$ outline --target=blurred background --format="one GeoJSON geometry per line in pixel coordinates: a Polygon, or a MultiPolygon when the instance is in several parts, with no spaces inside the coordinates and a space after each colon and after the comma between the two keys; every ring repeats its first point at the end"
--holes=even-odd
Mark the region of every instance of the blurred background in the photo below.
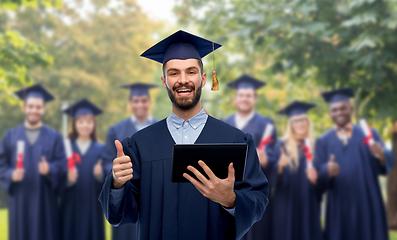
{"type": "MultiPolygon", "coordinates": [[[[189,0],[0,0],[0,136],[8,129],[23,122],[24,116],[21,111],[22,102],[15,97],[13,91],[41,82],[57,99],[47,105],[44,123],[64,134],[66,130],[62,117],[61,108],[86,97],[106,112],[97,118],[99,138],[103,142],[109,127],[130,114],[127,108],[129,94],[127,90],[119,89],[120,85],[140,81],[161,85],[161,65],[152,61],[142,59],[139,55],[156,42],[180,29],[210,39],[223,45],[215,54],[217,75],[220,82],[220,91],[211,92],[209,83],[203,92],[203,107],[214,117],[223,118],[233,113],[233,91],[226,87],[226,83],[245,73],[264,81],[268,84],[260,91],[256,109],[260,114],[273,118],[277,126],[279,136],[282,136],[288,120],[275,113],[294,99],[316,103],[318,107],[309,113],[318,136],[333,125],[327,113],[329,107],[320,96],[320,92],[341,87],[351,87],[356,91],[355,106],[355,119],[364,118],[379,131],[387,145],[397,155],[397,0],[217,0],[211,1],[189,0]]],[[[397,171],[396,165],[387,178],[380,178],[387,209],[391,239],[397,238],[397,171]]],[[[151,91],[153,102],[152,115],[159,120],[169,116],[171,106],[166,92],[162,87],[151,91]]],[[[7,239],[7,205],[6,194],[0,189],[0,239],[7,239]]],[[[210,77],[213,69],[212,58],[204,59],[204,69],[210,77]]]]}

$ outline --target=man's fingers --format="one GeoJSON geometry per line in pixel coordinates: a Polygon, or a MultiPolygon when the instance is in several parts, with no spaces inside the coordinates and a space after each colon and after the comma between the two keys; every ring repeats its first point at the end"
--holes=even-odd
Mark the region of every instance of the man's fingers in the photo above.
{"type": "Polygon", "coordinates": [[[122,171],[128,169],[132,169],[132,163],[130,162],[126,163],[120,164],[114,164],[113,167],[113,171],[115,172],[122,171]]]}
{"type": "Polygon", "coordinates": [[[128,156],[122,156],[117,158],[113,161],[113,165],[123,164],[126,163],[130,163],[131,161],[130,157],[128,156]]]}
{"type": "Polygon", "coordinates": [[[201,160],[198,163],[203,169],[207,175],[210,179],[216,178],[216,176],[210,168],[201,160]]]}
{"type": "Polygon", "coordinates": [[[132,168],[128,168],[130,169],[121,170],[117,172],[115,172],[115,176],[118,178],[122,177],[127,176],[133,173],[133,169],[132,168]]]}
{"type": "Polygon", "coordinates": [[[193,173],[198,179],[200,181],[202,182],[200,183],[207,184],[208,184],[208,179],[200,172],[195,168],[191,166],[188,166],[187,169],[193,173]]]}
{"type": "Polygon", "coordinates": [[[117,156],[118,158],[124,156],[123,147],[119,140],[115,140],[115,144],[117,151],[117,156]]]}
{"type": "Polygon", "coordinates": [[[183,176],[195,186],[199,191],[203,193],[204,192],[204,188],[203,184],[198,181],[188,174],[186,173],[184,173],[183,176]]]}
{"type": "Polygon", "coordinates": [[[122,183],[123,184],[127,182],[127,181],[132,179],[134,177],[132,176],[134,175],[130,174],[122,177],[120,177],[116,180],[120,182],[118,183],[122,183]]]}
{"type": "Polygon", "coordinates": [[[228,179],[232,179],[234,182],[235,176],[235,170],[233,164],[234,163],[230,163],[228,169],[228,179]]]}

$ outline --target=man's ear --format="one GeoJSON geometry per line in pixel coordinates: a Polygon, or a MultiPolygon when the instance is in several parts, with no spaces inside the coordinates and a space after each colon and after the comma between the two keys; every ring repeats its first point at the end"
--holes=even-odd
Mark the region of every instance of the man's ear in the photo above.
{"type": "Polygon", "coordinates": [[[206,73],[203,73],[202,76],[202,87],[203,89],[206,84],[206,81],[207,77],[206,73]]]}
{"type": "Polygon", "coordinates": [[[164,76],[161,76],[161,79],[164,87],[167,91],[167,86],[166,81],[164,76]]]}

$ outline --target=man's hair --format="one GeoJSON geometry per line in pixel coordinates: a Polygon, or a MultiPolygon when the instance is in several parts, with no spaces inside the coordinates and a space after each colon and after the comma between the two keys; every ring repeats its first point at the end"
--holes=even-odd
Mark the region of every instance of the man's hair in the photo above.
{"type": "MultiPolygon", "coordinates": [[[[204,74],[203,73],[203,62],[201,60],[197,59],[197,60],[199,64],[200,70],[199,68],[200,72],[200,75],[204,74]]],[[[165,70],[165,65],[168,63],[166,63],[162,65],[162,68],[163,76],[166,77],[165,70]]]]}

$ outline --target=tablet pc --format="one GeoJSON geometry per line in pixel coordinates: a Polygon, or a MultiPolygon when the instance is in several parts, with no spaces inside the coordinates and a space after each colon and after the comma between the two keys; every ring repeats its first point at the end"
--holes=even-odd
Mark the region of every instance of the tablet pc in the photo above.
{"type": "Polygon", "coordinates": [[[172,182],[176,183],[183,182],[190,182],[185,178],[183,177],[183,173],[187,173],[197,179],[194,174],[186,169],[190,165],[198,169],[205,177],[209,178],[198,163],[199,160],[203,160],[219,179],[226,179],[228,175],[228,166],[232,161],[235,169],[235,181],[242,181],[244,176],[244,171],[247,152],[247,144],[243,143],[229,143],[227,144],[175,144],[173,148],[172,173],[172,182]]]}

